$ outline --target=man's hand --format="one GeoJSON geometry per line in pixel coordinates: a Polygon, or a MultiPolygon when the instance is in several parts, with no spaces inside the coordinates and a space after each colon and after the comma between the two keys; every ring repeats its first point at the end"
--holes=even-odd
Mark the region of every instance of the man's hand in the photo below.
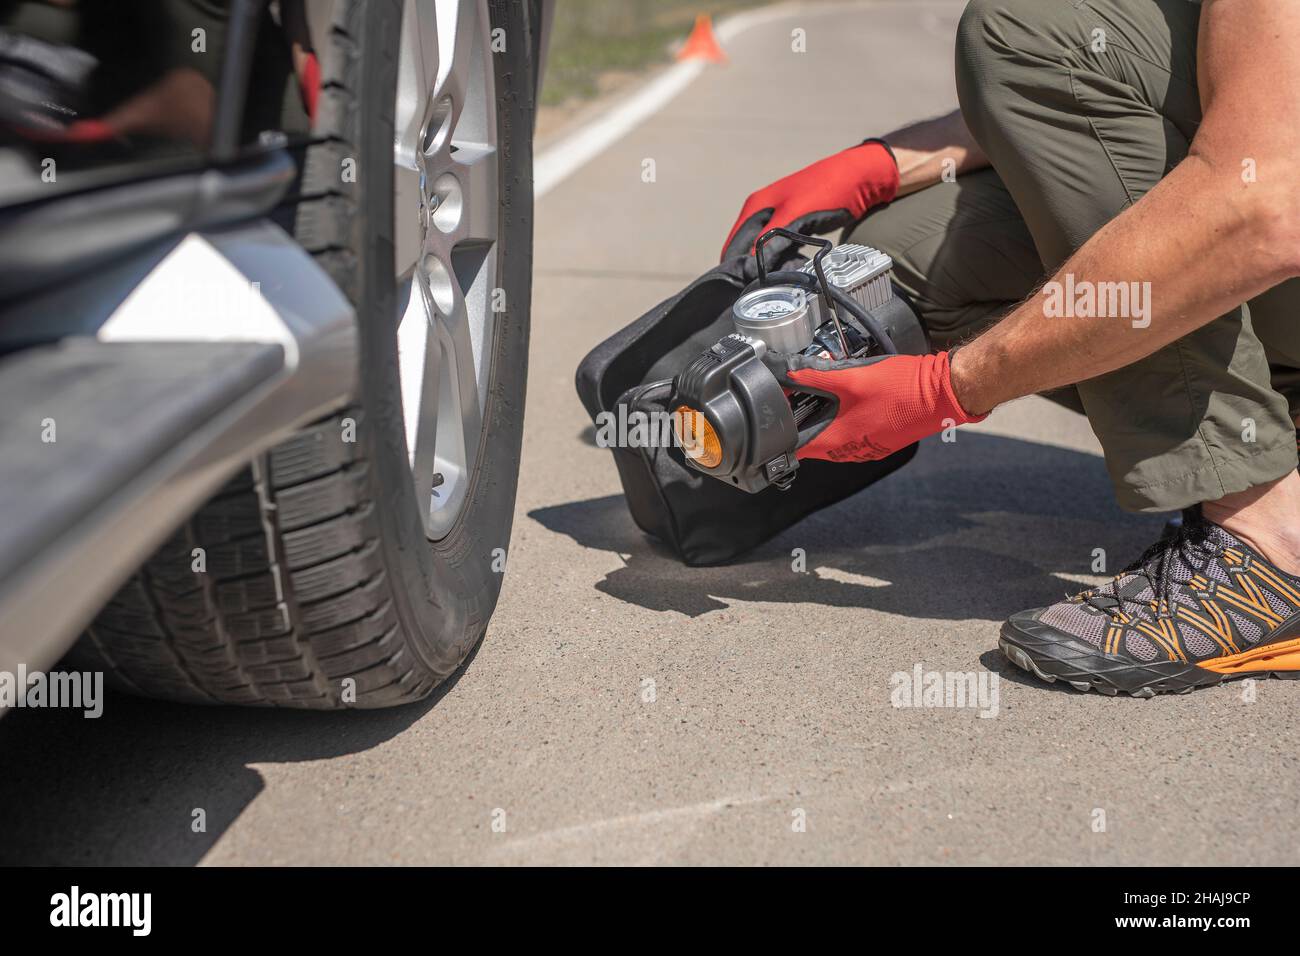
{"type": "Polygon", "coordinates": [[[1011,399],[1087,380],[1137,361],[1300,272],[1300,190],[1296,186],[1296,164],[1300,151],[1300,2],[1271,0],[1206,0],[1201,9],[1197,74],[1204,114],[1188,156],[1144,196],[1098,231],[1050,279],[1061,284],[1069,274],[1078,286],[1141,278],[1150,283],[1154,314],[1149,329],[1104,316],[1066,320],[1044,318],[1043,296],[1034,296],[960,351],[952,372],[957,395],[971,408],[984,412],[1011,399]],[[1241,174],[1247,158],[1258,171],[1250,182],[1241,174]]]}
{"type": "Polygon", "coordinates": [[[197,70],[189,66],[170,69],[153,83],[115,107],[97,122],[82,129],[88,136],[110,130],[114,136],[125,139],[137,136],[153,137],[190,144],[196,148],[205,149],[210,145],[216,102],[216,92],[211,83],[197,70]]]}
{"type": "Polygon", "coordinates": [[[899,187],[899,170],[892,153],[882,140],[869,141],[820,160],[751,194],[746,201],[723,247],[721,260],[752,253],[757,239],[765,229],[782,227],[803,233],[820,234],[850,225],[862,217],[873,206],[892,200],[899,187]]]}
{"type": "Polygon", "coordinates": [[[970,416],[955,398],[949,376],[949,352],[932,355],[896,355],[844,361],[835,361],[769,352],[764,360],[783,384],[792,389],[821,395],[833,401],[833,414],[796,453],[799,459],[815,458],[837,462],[857,462],[882,459],[927,436],[953,426],[982,420],[983,416],[970,416]]]}
{"type": "MultiPolygon", "coordinates": [[[[875,206],[909,194],[954,176],[988,166],[987,159],[974,141],[958,110],[942,116],[916,123],[823,159],[752,194],[747,200],[723,248],[722,260],[751,253],[756,240],[766,228],[783,227],[807,234],[821,234],[853,224],[875,206]]],[[[778,263],[789,241],[778,237],[765,247],[765,256],[778,263]]]]}

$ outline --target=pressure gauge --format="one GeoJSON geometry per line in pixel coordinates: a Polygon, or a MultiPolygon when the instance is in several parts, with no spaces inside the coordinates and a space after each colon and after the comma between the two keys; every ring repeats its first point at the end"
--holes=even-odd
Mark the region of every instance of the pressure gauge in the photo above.
{"type": "Polygon", "coordinates": [[[762,340],[770,350],[788,353],[800,352],[813,341],[816,326],[812,307],[807,292],[799,287],[782,285],[756,289],[742,296],[733,306],[733,320],[737,333],[762,340]]]}

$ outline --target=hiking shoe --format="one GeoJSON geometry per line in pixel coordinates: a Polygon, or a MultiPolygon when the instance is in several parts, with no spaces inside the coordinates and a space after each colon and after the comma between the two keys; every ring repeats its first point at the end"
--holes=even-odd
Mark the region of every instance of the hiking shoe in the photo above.
{"type": "Polygon", "coordinates": [[[1003,625],[999,645],[1011,662],[1047,681],[1064,680],[1077,689],[1146,697],[1162,693],[1181,693],[1241,676],[1300,678],[1300,578],[1281,571],[1231,533],[1191,511],[1176,532],[1166,535],[1112,581],[1051,606],[1015,614],[1003,625]]]}

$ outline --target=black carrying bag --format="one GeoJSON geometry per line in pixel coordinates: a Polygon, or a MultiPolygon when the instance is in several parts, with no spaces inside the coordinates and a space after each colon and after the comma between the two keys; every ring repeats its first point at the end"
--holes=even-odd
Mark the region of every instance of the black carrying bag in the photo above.
{"type": "MultiPolygon", "coordinates": [[[[812,460],[803,461],[792,487],[784,492],[772,486],[755,495],[735,489],[688,466],[680,447],[611,447],[632,518],[642,530],[666,543],[689,567],[725,564],[814,512],[854,494],[905,464],[916,452],[915,444],[881,461],[843,464],[812,460]]],[[[732,331],[731,308],[751,278],[745,267],[753,259],[736,258],[719,265],[593,349],[579,365],[576,375],[577,392],[600,434],[600,413],[610,413],[618,421],[620,404],[626,407],[626,414],[668,412],[672,377],[702,352],[732,331]]]]}

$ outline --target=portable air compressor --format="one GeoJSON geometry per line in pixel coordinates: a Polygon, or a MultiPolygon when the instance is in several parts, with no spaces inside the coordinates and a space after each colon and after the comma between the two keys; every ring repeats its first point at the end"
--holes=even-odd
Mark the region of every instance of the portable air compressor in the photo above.
{"type": "Polygon", "coordinates": [[[858,243],[833,247],[831,241],[774,228],[762,234],[756,245],[757,277],[734,303],[731,316],[735,331],[722,337],[673,378],[671,403],[675,435],[690,467],[752,494],[770,486],[789,489],[798,471],[797,448],[809,440],[833,411],[829,398],[784,387],[763,360],[768,352],[841,359],[893,354],[923,354],[929,349],[925,333],[912,308],[892,284],[892,260],[881,251],[858,243]],[[764,263],[764,245],[778,234],[797,243],[820,246],[812,260],[798,269],[768,272],[764,263]]]}

